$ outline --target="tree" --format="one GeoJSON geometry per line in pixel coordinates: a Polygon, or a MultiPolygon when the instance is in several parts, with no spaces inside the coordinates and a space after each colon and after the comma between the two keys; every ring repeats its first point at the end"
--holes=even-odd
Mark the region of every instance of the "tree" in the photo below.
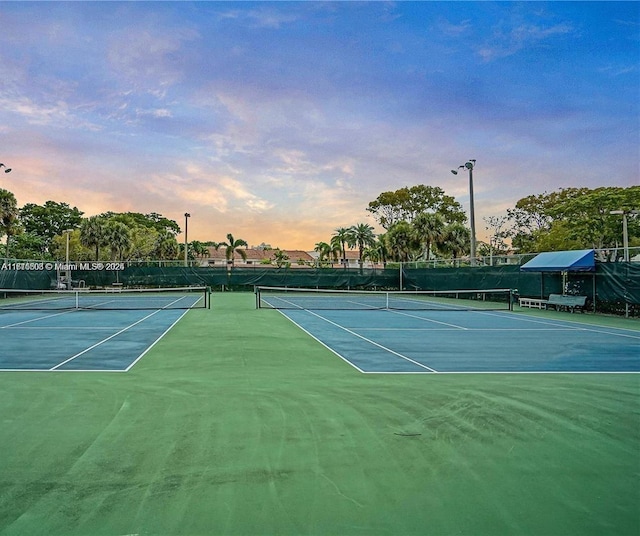
{"type": "Polygon", "coordinates": [[[387,242],[387,238],[385,234],[381,234],[376,237],[376,241],[371,246],[369,249],[369,257],[372,261],[376,262],[381,261],[385,266],[386,264],[389,253],[387,242]]]}
{"type": "Polygon", "coordinates": [[[156,258],[161,259],[175,259],[179,250],[179,246],[174,234],[169,230],[165,230],[157,234],[154,250],[156,258]]]}
{"type": "Polygon", "coordinates": [[[100,248],[104,243],[104,229],[106,222],[104,218],[100,216],[92,216],[82,221],[80,229],[80,239],[82,244],[87,247],[91,247],[95,248],[95,260],[98,261],[99,257],[100,248]]]}
{"type": "Polygon", "coordinates": [[[429,260],[431,252],[432,245],[438,245],[442,239],[446,223],[444,217],[438,213],[428,213],[424,212],[417,215],[413,223],[414,228],[418,239],[422,245],[423,249],[423,260],[429,260]]]}
{"type": "Polygon", "coordinates": [[[462,222],[467,220],[461,206],[453,197],[446,195],[441,188],[423,185],[418,185],[411,187],[405,187],[392,192],[384,192],[375,200],[369,203],[367,211],[371,212],[381,226],[388,230],[396,223],[402,221],[410,223],[421,213],[430,212],[439,212],[447,223],[462,222]]]}
{"type": "Polygon", "coordinates": [[[280,268],[284,265],[284,266],[288,266],[289,264],[287,261],[289,260],[289,256],[286,253],[279,249],[276,249],[273,254],[274,260],[276,264],[277,267],[280,268]]]}
{"type": "Polygon", "coordinates": [[[25,232],[41,238],[42,248],[40,252],[40,256],[46,255],[49,250],[52,241],[55,236],[62,235],[65,231],[78,228],[81,224],[83,212],[75,207],[71,208],[67,203],[62,203],[49,200],[43,205],[39,205],[32,203],[27,203],[20,209],[19,214],[20,220],[25,232]]]}
{"type": "Polygon", "coordinates": [[[414,259],[414,253],[420,250],[420,243],[417,239],[415,231],[409,223],[404,221],[396,222],[386,233],[386,241],[390,252],[394,260],[401,262],[407,262],[414,259]]]}
{"type": "Polygon", "coordinates": [[[190,243],[190,248],[194,254],[198,258],[205,258],[208,254],[208,247],[202,242],[195,240],[190,243]]]}
{"type": "Polygon", "coordinates": [[[509,236],[509,231],[504,227],[508,220],[508,216],[491,216],[483,218],[486,224],[485,229],[490,232],[489,241],[489,254],[492,255],[506,253],[508,248],[505,241],[509,236]]]}
{"type": "Polygon", "coordinates": [[[349,228],[347,232],[348,240],[349,244],[353,244],[357,246],[359,251],[359,262],[362,266],[363,257],[363,253],[366,247],[372,246],[375,242],[375,235],[373,232],[373,228],[371,225],[364,223],[360,223],[349,228]]]}
{"type": "Polygon", "coordinates": [[[325,259],[328,258],[331,253],[331,247],[328,243],[324,242],[317,242],[314,247],[314,251],[318,253],[318,261],[321,265],[325,259]]]}
{"type": "Polygon", "coordinates": [[[129,260],[147,260],[152,259],[154,255],[159,234],[157,230],[150,228],[136,225],[130,228],[131,234],[131,242],[129,250],[129,260]]]}
{"type": "Polygon", "coordinates": [[[440,247],[446,252],[450,254],[454,259],[470,250],[470,239],[471,235],[469,229],[460,223],[454,223],[445,227],[443,233],[442,244],[440,247]]]}
{"type": "Polygon", "coordinates": [[[234,239],[233,235],[230,232],[227,236],[227,242],[222,242],[218,245],[225,246],[226,250],[225,252],[227,261],[231,261],[232,268],[234,265],[234,259],[236,250],[239,253],[243,260],[246,260],[247,255],[245,250],[239,249],[241,247],[248,247],[248,243],[242,239],[234,239]]]}
{"type": "Polygon", "coordinates": [[[130,228],[125,224],[116,220],[109,220],[104,227],[104,244],[110,248],[111,254],[111,260],[122,260],[131,247],[132,242],[130,228]]]}
{"type": "Polygon", "coordinates": [[[107,212],[99,215],[108,220],[113,220],[120,221],[130,227],[138,226],[153,229],[160,233],[165,231],[177,236],[181,231],[180,226],[176,222],[165,217],[160,214],[154,212],[146,214],[131,212],[121,213],[107,212]]]}
{"type": "MultiPolygon", "coordinates": [[[[75,261],[86,261],[92,259],[93,252],[91,248],[85,247],[81,242],[81,233],[79,229],[76,229],[68,233],[69,259],[75,261]]],[[[66,259],[67,247],[67,233],[62,234],[54,237],[50,246],[50,253],[53,258],[61,261],[66,259]]]]}
{"type": "Polygon", "coordinates": [[[334,231],[331,240],[331,246],[334,247],[338,246],[342,256],[342,262],[346,268],[346,246],[350,239],[349,229],[344,227],[340,227],[334,231]]]}
{"type": "Polygon", "coordinates": [[[13,193],[3,189],[0,189],[0,237],[7,235],[5,253],[5,257],[7,260],[9,256],[10,238],[18,233],[20,229],[18,219],[18,213],[17,201],[13,193]]]}
{"type": "MultiPolygon", "coordinates": [[[[522,251],[533,252],[575,248],[590,248],[599,249],[619,246],[622,237],[621,218],[610,214],[611,211],[637,209],[640,205],[640,185],[626,188],[618,187],[603,187],[594,189],[582,188],[565,188],[551,193],[529,196],[518,201],[515,208],[506,212],[512,223],[512,245],[522,251]]],[[[640,242],[640,222],[630,217],[629,237],[632,244],[637,236],[640,242]]]]}
{"type": "Polygon", "coordinates": [[[41,253],[45,250],[43,238],[26,232],[22,232],[13,236],[12,240],[11,249],[14,257],[20,259],[38,259],[47,260],[52,258],[52,252],[45,254],[41,253]]]}

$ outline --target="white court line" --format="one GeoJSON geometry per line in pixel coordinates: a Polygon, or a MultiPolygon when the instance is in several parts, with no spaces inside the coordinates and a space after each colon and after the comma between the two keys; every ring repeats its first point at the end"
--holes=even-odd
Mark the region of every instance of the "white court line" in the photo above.
{"type": "Polygon", "coordinates": [[[417,319],[437,324],[449,326],[457,329],[464,330],[470,329],[459,325],[445,322],[438,321],[420,316],[396,310],[389,309],[388,312],[399,315],[417,319]]]}
{"type": "Polygon", "coordinates": [[[181,316],[177,319],[149,346],[123,371],[127,372],[152,348],[185,316],[189,311],[187,308],[181,316]]]}
{"type": "MultiPolygon", "coordinates": [[[[12,330],[32,330],[36,331],[53,330],[53,331],[62,330],[69,332],[70,331],[88,331],[107,330],[112,331],[116,329],[120,329],[122,327],[120,326],[51,326],[17,326],[12,328],[12,330]]],[[[141,328],[141,330],[148,330],[152,331],[155,328],[141,328]]]]}
{"type": "Polygon", "coordinates": [[[587,331],[602,334],[611,335],[636,339],[640,339],[640,331],[624,328],[595,326],[591,324],[576,321],[560,319],[541,320],[536,317],[527,317],[523,316],[519,313],[509,313],[501,314],[486,312],[478,312],[481,314],[489,316],[495,316],[499,318],[504,318],[508,314],[507,318],[519,320],[525,322],[554,326],[561,326],[567,330],[587,331]],[[625,333],[617,333],[620,331],[625,332],[629,332],[629,334],[625,333]],[[563,326],[563,324],[573,324],[569,326],[563,326]],[[602,329],[593,329],[597,327],[602,329]]]}
{"type": "MultiPolygon", "coordinates": [[[[476,332],[490,331],[499,332],[515,331],[522,332],[537,332],[542,331],[551,332],[574,331],[590,331],[588,330],[578,329],[570,327],[560,327],[556,328],[464,328],[465,331],[476,332]]],[[[385,327],[376,328],[364,327],[352,327],[351,329],[362,331],[415,331],[424,332],[447,331],[458,331],[458,328],[407,328],[385,327]]]]}
{"type": "MultiPolygon", "coordinates": [[[[72,310],[69,310],[61,312],[55,313],[42,316],[28,320],[2,326],[0,326],[0,329],[5,329],[12,328],[26,324],[39,321],[41,320],[75,312],[72,310]]],[[[37,327],[34,329],[38,329],[37,327]]]]}
{"type": "Polygon", "coordinates": [[[340,354],[334,349],[329,346],[319,339],[312,333],[299,324],[285,313],[282,309],[273,309],[276,310],[289,321],[323,346],[345,362],[360,372],[365,374],[365,371],[360,368],[352,362],[347,359],[340,354]]]}
{"type": "MultiPolygon", "coordinates": [[[[312,334],[291,318],[283,310],[278,311],[295,325],[344,361],[363,374],[390,374],[401,375],[424,374],[428,371],[435,372],[440,375],[474,375],[478,374],[523,375],[556,375],[560,374],[581,375],[615,375],[640,374],[638,371],[597,371],[556,370],[522,371],[437,371],[414,361],[368,339],[326,318],[309,310],[305,311],[376,346],[426,369],[425,372],[417,371],[367,371],[363,370],[312,334]]],[[[517,313],[509,312],[498,313],[485,311],[472,311],[476,313],[503,318],[510,318],[525,322],[553,326],[548,328],[463,328],[452,324],[455,329],[421,328],[351,328],[377,331],[456,331],[460,329],[471,331],[530,331],[541,332],[584,331],[640,339],[640,332],[626,328],[611,327],[611,332],[604,329],[593,329],[594,325],[570,320],[541,320],[530,317],[524,317],[517,313]],[[630,334],[618,333],[614,331],[628,331],[630,334]],[[566,323],[573,324],[567,327],[566,323]]],[[[397,314],[404,314],[393,310],[387,310],[397,314]]],[[[422,317],[414,317],[423,320],[429,320],[422,317]]]]}
{"type": "MultiPolygon", "coordinates": [[[[640,372],[636,371],[586,371],[564,370],[551,370],[529,371],[499,371],[438,371],[438,376],[447,375],[638,375],[640,372]]],[[[414,375],[426,374],[426,372],[412,371],[362,371],[363,374],[374,374],[405,375],[416,374],[414,375]]]]}
{"type": "Polygon", "coordinates": [[[84,350],[53,367],[47,370],[53,371],[56,370],[60,367],[73,360],[81,356],[91,350],[114,338],[122,333],[127,331],[138,324],[153,316],[162,310],[157,310],[139,320],[134,323],[129,325],[108,337],[89,347],[84,350]]]}
{"type": "Polygon", "coordinates": [[[432,368],[422,364],[406,356],[377,343],[345,327],[322,316],[312,311],[307,310],[308,313],[313,315],[339,328],[358,338],[359,338],[379,348],[414,364],[431,372],[437,373],[438,371],[432,368]]]}

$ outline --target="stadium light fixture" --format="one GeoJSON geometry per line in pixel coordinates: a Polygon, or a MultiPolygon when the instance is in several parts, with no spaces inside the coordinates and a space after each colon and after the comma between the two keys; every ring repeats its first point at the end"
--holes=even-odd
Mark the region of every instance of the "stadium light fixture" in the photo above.
{"type": "Polygon", "coordinates": [[[191,216],[189,212],[184,214],[185,218],[185,236],[184,249],[184,266],[187,267],[188,265],[188,220],[191,216]]]}
{"type": "Polygon", "coordinates": [[[640,211],[636,210],[613,210],[608,213],[614,215],[623,215],[623,249],[624,253],[623,259],[625,262],[629,262],[629,255],[628,232],[628,224],[627,215],[630,214],[634,215],[636,214],[640,214],[640,211]]]}
{"type": "Polygon", "coordinates": [[[476,240],[475,223],[474,204],[473,181],[473,171],[476,161],[475,159],[469,159],[465,164],[461,165],[456,169],[452,169],[451,172],[455,175],[459,174],[457,169],[467,169],[469,172],[469,184],[470,206],[471,243],[471,257],[470,261],[472,266],[475,266],[476,262],[476,240]]]}
{"type": "Polygon", "coordinates": [[[4,172],[7,173],[11,172],[13,170],[5,165],[6,164],[0,163],[0,168],[4,167],[5,168],[4,172]]]}

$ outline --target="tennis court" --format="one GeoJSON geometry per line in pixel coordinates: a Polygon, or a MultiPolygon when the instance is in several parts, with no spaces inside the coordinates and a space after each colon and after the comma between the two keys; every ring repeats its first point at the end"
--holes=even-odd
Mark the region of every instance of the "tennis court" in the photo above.
{"type": "Polygon", "coordinates": [[[189,308],[208,306],[205,289],[164,289],[160,290],[96,291],[2,291],[3,298],[0,302],[0,332],[2,336],[2,351],[0,355],[0,371],[78,371],[127,372],[182,318],[189,308]]]}
{"type": "Polygon", "coordinates": [[[449,293],[346,292],[300,291],[288,289],[259,289],[258,306],[280,309],[285,316],[341,358],[363,373],[457,373],[640,372],[640,332],[620,328],[591,325],[568,319],[533,317],[513,312],[507,297],[498,300],[499,291],[489,291],[490,295],[477,291],[453,291],[449,293]]]}
{"type": "MultiPolygon", "coordinates": [[[[127,374],[98,373],[52,374],[17,372],[0,374],[0,404],[3,409],[3,439],[0,443],[0,532],[3,536],[42,535],[253,535],[432,536],[516,534],[522,536],[636,536],[640,531],[638,470],[640,435],[640,374],[361,374],[276,311],[255,310],[255,295],[248,292],[219,292],[212,310],[189,311],[127,374]]],[[[547,320],[565,319],[639,331],[637,320],[530,310],[517,316],[547,320]]],[[[115,320],[119,312],[79,311],[62,314],[115,320]]],[[[9,330],[0,331],[1,350],[9,330]]]]}

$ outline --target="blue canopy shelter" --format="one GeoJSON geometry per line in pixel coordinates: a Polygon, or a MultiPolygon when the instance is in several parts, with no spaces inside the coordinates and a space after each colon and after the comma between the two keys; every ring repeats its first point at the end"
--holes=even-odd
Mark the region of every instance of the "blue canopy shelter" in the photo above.
{"type": "Polygon", "coordinates": [[[545,272],[558,272],[581,271],[595,271],[595,253],[594,249],[584,250],[549,252],[541,253],[520,267],[520,271],[545,272]]]}
{"type": "MultiPolygon", "coordinates": [[[[592,298],[595,303],[595,273],[596,269],[595,250],[589,249],[587,250],[582,250],[551,252],[541,253],[520,267],[520,270],[524,272],[542,272],[540,273],[558,272],[562,273],[562,282],[563,294],[565,294],[567,287],[568,272],[594,272],[592,298]]],[[[541,277],[541,297],[545,296],[544,287],[544,277],[541,277]]]]}

